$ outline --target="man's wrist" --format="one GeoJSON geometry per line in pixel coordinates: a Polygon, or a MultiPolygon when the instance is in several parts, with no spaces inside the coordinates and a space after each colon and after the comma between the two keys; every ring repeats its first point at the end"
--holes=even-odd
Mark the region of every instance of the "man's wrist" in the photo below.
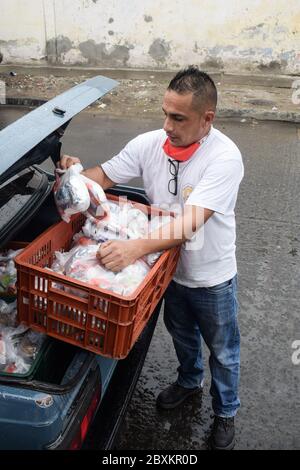
{"type": "Polygon", "coordinates": [[[149,242],[149,240],[147,239],[135,239],[137,240],[132,240],[136,253],[137,260],[147,254],[147,250],[148,246],[147,241],[149,242]]]}

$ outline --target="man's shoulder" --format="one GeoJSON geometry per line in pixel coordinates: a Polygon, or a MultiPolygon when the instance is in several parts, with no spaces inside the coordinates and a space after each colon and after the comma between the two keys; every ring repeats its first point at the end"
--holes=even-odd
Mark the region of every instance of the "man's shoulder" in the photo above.
{"type": "Polygon", "coordinates": [[[211,143],[215,153],[216,151],[219,155],[228,154],[230,154],[234,159],[234,157],[240,159],[241,157],[241,153],[239,149],[232,139],[230,138],[219,130],[214,128],[212,130],[212,138],[211,143]]]}
{"type": "Polygon", "coordinates": [[[240,151],[237,145],[226,135],[222,132],[217,129],[213,128],[210,143],[210,149],[215,158],[214,159],[216,162],[224,159],[229,160],[227,159],[234,160],[239,160],[242,164],[242,156],[240,151]]]}

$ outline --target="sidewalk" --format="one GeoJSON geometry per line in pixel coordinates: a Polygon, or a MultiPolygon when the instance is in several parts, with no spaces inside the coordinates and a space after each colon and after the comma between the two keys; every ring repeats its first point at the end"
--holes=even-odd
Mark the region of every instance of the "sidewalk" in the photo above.
{"type": "MultiPolygon", "coordinates": [[[[108,114],[112,116],[141,117],[162,117],[161,105],[163,95],[168,84],[175,72],[132,70],[119,70],[55,67],[42,67],[4,65],[0,67],[0,79],[6,83],[6,104],[36,106],[77,84],[96,75],[104,75],[119,81],[120,85],[100,101],[95,102],[88,110],[94,113],[108,114]]],[[[295,90],[291,85],[297,81],[298,91],[300,87],[300,77],[268,75],[234,75],[212,72],[211,75],[217,86],[219,94],[218,116],[248,119],[285,121],[300,123],[300,104],[293,103],[292,95],[295,90]]],[[[296,97],[300,100],[300,90],[296,97]]]]}

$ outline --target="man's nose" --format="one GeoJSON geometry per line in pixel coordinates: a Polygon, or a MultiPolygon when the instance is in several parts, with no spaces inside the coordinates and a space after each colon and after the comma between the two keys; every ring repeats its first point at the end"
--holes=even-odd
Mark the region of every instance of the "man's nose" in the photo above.
{"type": "Polygon", "coordinates": [[[166,133],[171,133],[173,131],[173,127],[172,122],[170,119],[171,118],[166,117],[164,123],[163,129],[164,129],[166,133]]]}

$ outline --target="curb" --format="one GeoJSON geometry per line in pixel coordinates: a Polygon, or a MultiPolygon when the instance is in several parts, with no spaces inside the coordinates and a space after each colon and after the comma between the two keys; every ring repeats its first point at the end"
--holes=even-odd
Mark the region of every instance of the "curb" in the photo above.
{"type": "MultiPolygon", "coordinates": [[[[277,121],[288,122],[296,124],[300,123],[300,112],[286,112],[264,111],[258,111],[253,108],[251,109],[221,108],[217,110],[217,117],[222,118],[228,118],[253,119],[265,121],[277,121]]],[[[40,106],[49,100],[38,99],[32,98],[24,98],[20,97],[16,98],[8,98],[7,96],[4,106],[15,106],[36,107],[40,106]]]]}
{"type": "Polygon", "coordinates": [[[41,106],[41,105],[46,103],[48,101],[46,100],[30,98],[8,98],[8,96],[5,100],[4,106],[7,105],[16,106],[35,107],[41,106]]]}
{"type": "Polygon", "coordinates": [[[239,110],[230,108],[221,108],[217,110],[217,117],[228,118],[249,118],[258,120],[269,121],[278,121],[294,123],[295,124],[300,123],[300,112],[286,112],[262,111],[258,111],[254,109],[243,109],[239,110]]]}
{"type": "MultiPolygon", "coordinates": [[[[13,70],[19,73],[29,74],[33,75],[38,73],[55,75],[60,73],[64,73],[68,76],[72,76],[76,77],[77,74],[87,75],[102,74],[109,74],[109,78],[142,79],[146,79],[151,75],[155,75],[169,81],[179,69],[177,68],[171,69],[155,68],[151,69],[145,68],[128,68],[116,67],[118,68],[102,67],[78,66],[58,65],[12,64],[2,64],[0,66],[0,73],[8,73],[13,70]]],[[[290,83],[300,77],[300,74],[288,74],[264,73],[256,71],[251,73],[243,72],[209,69],[205,70],[214,80],[224,79],[235,80],[234,84],[238,84],[241,80],[247,80],[254,83],[268,87],[285,86],[290,88],[290,83]]]]}

